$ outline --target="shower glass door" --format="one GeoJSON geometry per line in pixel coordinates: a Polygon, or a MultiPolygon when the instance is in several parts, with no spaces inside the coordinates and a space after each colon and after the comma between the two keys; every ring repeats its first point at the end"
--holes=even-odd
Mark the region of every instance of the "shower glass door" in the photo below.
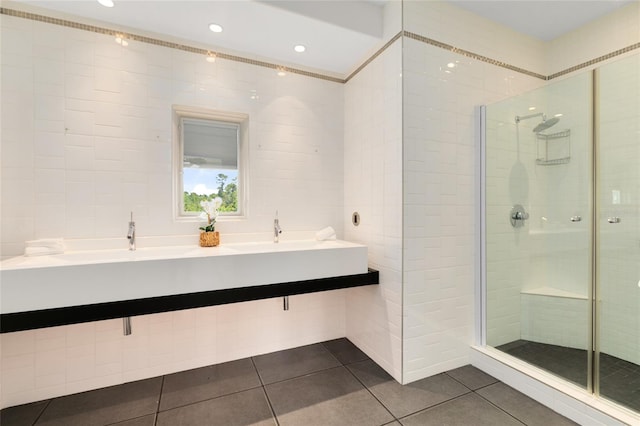
{"type": "Polygon", "coordinates": [[[600,395],[640,412],[640,54],[603,66],[597,72],[597,93],[596,100],[598,128],[596,141],[598,177],[597,191],[598,213],[596,222],[598,251],[597,260],[597,318],[596,337],[598,383],[600,395]]]}
{"type": "Polygon", "coordinates": [[[592,236],[593,192],[592,82],[591,73],[585,73],[486,107],[485,183],[486,319],[486,344],[564,378],[582,387],[589,388],[591,365],[592,236]]]}

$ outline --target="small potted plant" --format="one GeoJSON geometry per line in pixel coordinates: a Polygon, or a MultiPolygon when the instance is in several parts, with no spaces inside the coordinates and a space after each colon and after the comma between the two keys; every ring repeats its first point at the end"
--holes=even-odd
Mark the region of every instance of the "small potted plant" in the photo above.
{"type": "Polygon", "coordinates": [[[200,235],[200,247],[211,247],[218,246],[220,242],[219,232],[215,230],[215,223],[219,213],[219,209],[222,204],[222,198],[217,197],[208,201],[201,201],[200,204],[203,211],[200,215],[201,218],[206,220],[207,224],[199,228],[201,230],[200,235]]]}

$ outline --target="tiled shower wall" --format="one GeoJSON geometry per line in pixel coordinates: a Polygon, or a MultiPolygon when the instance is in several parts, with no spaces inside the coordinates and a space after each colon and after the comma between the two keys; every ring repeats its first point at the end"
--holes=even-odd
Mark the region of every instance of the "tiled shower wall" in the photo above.
{"type": "Polygon", "coordinates": [[[599,294],[600,323],[598,333],[601,351],[640,365],[640,237],[640,170],[638,166],[640,162],[640,52],[631,57],[602,67],[599,73],[600,130],[599,135],[600,206],[599,223],[599,294]],[[620,217],[620,223],[610,224],[606,221],[610,217],[620,217]]]}
{"type": "Polygon", "coordinates": [[[380,271],[380,286],[349,289],[347,299],[347,337],[361,348],[380,365],[393,375],[396,380],[402,381],[401,343],[402,335],[402,168],[402,40],[396,40],[392,45],[345,85],[345,238],[350,241],[359,242],[368,245],[369,265],[380,271]],[[354,226],[351,221],[352,212],[360,213],[361,222],[359,226],[354,226]]]}
{"type": "MultiPolygon", "coordinates": [[[[444,50],[416,40],[405,38],[403,63],[404,135],[404,186],[403,335],[404,383],[409,382],[469,363],[469,346],[473,343],[474,321],[474,234],[476,223],[474,206],[476,189],[475,170],[476,141],[474,134],[474,107],[515,95],[543,84],[541,80],[444,50]]],[[[543,53],[541,43],[442,2],[404,2],[405,30],[535,71],[541,70],[543,53]],[[522,46],[527,46],[529,54],[523,55],[522,46]],[[473,35],[465,33],[464,29],[473,30],[473,35]]]]}
{"type": "Polygon", "coordinates": [[[523,338],[541,342],[583,348],[587,347],[589,326],[587,319],[590,266],[590,234],[589,181],[591,158],[591,80],[589,72],[551,84],[545,87],[487,106],[486,195],[487,259],[487,343],[493,347],[523,338]],[[549,117],[563,113],[556,125],[543,132],[547,134],[568,130],[568,136],[546,142],[536,138],[533,128],[542,121],[539,116],[515,123],[515,117],[544,112],[549,117]],[[514,204],[521,204],[530,215],[522,228],[511,227],[509,212],[514,204]],[[536,158],[544,156],[547,145],[551,155],[570,156],[567,164],[537,165],[536,158]],[[547,326],[563,321],[562,334],[560,328],[547,326]],[[581,216],[579,223],[570,221],[572,216],[581,216]]]}
{"type": "MultiPolygon", "coordinates": [[[[489,181],[487,187],[494,191],[501,188],[505,195],[495,204],[487,207],[488,228],[493,225],[495,246],[489,246],[488,272],[495,286],[489,289],[488,344],[499,345],[521,338],[584,349],[588,338],[587,302],[572,297],[586,297],[589,286],[589,230],[591,226],[588,209],[591,137],[589,130],[591,126],[590,71],[594,68],[617,67],[606,85],[600,87],[601,98],[618,97],[606,100],[607,116],[601,114],[601,161],[611,159],[614,165],[638,157],[625,141],[632,140],[637,118],[629,107],[635,101],[637,65],[625,68],[618,64],[626,57],[638,55],[632,52],[610,59],[614,64],[598,63],[578,71],[557,84],[564,89],[557,90],[551,86],[535,93],[528,94],[505,110],[502,124],[488,122],[489,136],[501,146],[494,153],[488,152],[488,160],[494,161],[487,171],[493,177],[508,177],[517,157],[513,116],[525,112],[529,104],[544,105],[545,111],[564,113],[559,124],[552,129],[570,128],[572,159],[568,165],[543,167],[533,165],[533,152],[525,146],[521,148],[526,160],[530,191],[527,202],[531,204],[531,218],[526,227],[528,231],[519,238],[508,225],[504,227],[504,211],[516,201],[509,199],[509,181],[489,181]],[[541,286],[568,292],[568,297],[523,295],[519,304],[520,290],[532,290],[541,286]],[[570,223],[567,218],[577,214],[584,218],[581,223],[570,223]],[[539,303],[542,297],[559,309],[550,309],[550,303],[539,303]],[[616,134],[617,129],[625,129],[624,134],[616,134]],[[549,327],[560,322],[562,327],[549,327]]],[[[603,193],[602,203],[610,207],[609,215],[613,215],[611,190],[623,188],[628,197],[620,208],[632,216],[622,231],[607,226],[605,212],[598,216],[602,228],[600,258],[601,290],[601,320],[598,332],[603,352],[638,363],[638,339],[637,316],[637,262],[632,259],[637,251],[637,241],[631,241],[636,220],[633,212],[634,186],[628,182],[637,182],[624,166],[611,175],[601,166],[603,193]]],[[[546,72],[554,73],[640,42],[640,4],[635,2],[605,17],[548,43],[546,47],[546,72]]],[[[520,135],[530,134],[530,125],[523,121],[520,127],[528,129],[520,135]]],[[[552,79],[551,85],[562,79],[552,79]]]]}
{"type": "MultiPolygon", "coordinates": [[[[203,56],[132,41],[125,49],[108,36],[2,15],[2,201],[2,256],[21,255],[25,240],[47,237],[79,239],[119,238],[126,248],[126,226],[132,209],[139,237],[184,234],[192,235],[197,245],[197,223],[176,223],[172,219],[171,105],[176,104],[249,113],[251,132],[248,218],[218,223],[223,239],[240,233],[270,239],[274,214],[277,208],[285,240],[332,225],[341,238],[343,233],[343,84],[291,74],[279,78],[274,70],[223,60],[208,64],[203,56]]],[[[7,406],[60,395],[345,336],[345,292],[335,291],[291,298],[291,310],[283,313],[281,300],[276,299],[133,318],[133,335],[122,337],[121,321],[115,320],[7,334],[1,336],[1,406],[7,406]]]]}

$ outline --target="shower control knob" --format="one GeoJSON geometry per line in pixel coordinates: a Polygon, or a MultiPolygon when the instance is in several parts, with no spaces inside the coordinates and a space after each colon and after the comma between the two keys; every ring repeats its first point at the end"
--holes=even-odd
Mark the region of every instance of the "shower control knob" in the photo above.
{"type": "Polygon", "coordinates": [[[582,217],[578,215],[574,216],[573,215],[570,219],[571,222],[580,222],[582,219],[582,217]]]}
{"type": "Polygon", "coordinates": [[[524,226],[524,221],[529,219],[529,213],[527,213],[522,205],[517,204],[511,209],[510,216],[510,220],[511,224],[514,228],[518,228],[524,226]]]}
{"type": "Polygon", "coordinates": [[[621,222],[621,218],[619,217],[610,217],[606,220],[611,224],[616,224],[621,222]]]}

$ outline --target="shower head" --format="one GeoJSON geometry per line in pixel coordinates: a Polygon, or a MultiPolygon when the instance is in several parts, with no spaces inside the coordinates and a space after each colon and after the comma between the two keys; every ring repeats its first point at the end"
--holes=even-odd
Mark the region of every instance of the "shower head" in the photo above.
{"type": "Polygon", "coordinates": [[[536,126],[533,130],[534,133],[539,133],[553,126],[558,123],[560,119],[558,117],[554,117],[547,120],[546,120],[544,116],[543,117],[543,121],[536,126]]]}
{"type": "Polygon", "coordinates": [[[536,113],[524,116],[516,116],[515,119],[516,124],[523,120],[525,120],[537,117],[542,117],[542,122],[537,125],[533,130],[534,133],[539,133],[553,126],[559,122],[559,117],[554,117],[547,120],[546,114],[542,113],[536,113]]]}

